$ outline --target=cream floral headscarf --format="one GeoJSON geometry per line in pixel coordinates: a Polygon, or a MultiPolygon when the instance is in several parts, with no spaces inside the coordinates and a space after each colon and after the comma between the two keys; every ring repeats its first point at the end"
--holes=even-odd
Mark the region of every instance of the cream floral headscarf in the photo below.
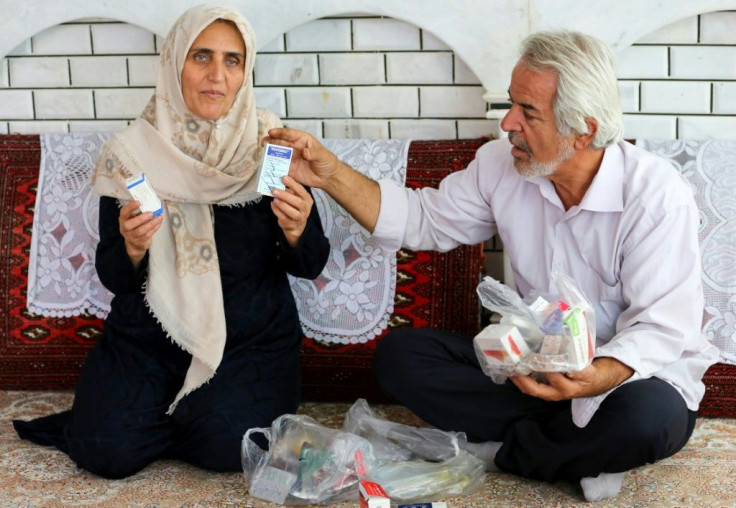
{"type": "Polygon", "coordinates": [[[165,39],[161,53],[157,87],[140,118],[108,141],[101,152],[93,178],[94,190],[101,195],[112,196],[126,202],[132,200],[124,184],[125,177],[144,172],[164,205],[163,225],[154,236],[149,252],[148,275],[145,290],[146,301],[153,314],[173,341],[192,355],[192,361],[181,389],[167,412],[172,413],[180,399],[206,382],[213,376],[222,359],[226,338],[226,328],[219,265],[214,237],[212,205],[241,205],[259,199],[255,189],[255,175],[260,155],[260,141],[268,129],[282,125],[279,119],[268,110],[256,110],[252,79],[256,45],[254,31],[245,18],[226,8],[203,5],[188,10],[178,19],[165,39]],[[235,22],[243,38],[246,49],[244,81],[228,114],[214,121],[197,118],[186,107],[181,88],[181,73],[189,48],[200,32],[218,18],[235,22]]]}

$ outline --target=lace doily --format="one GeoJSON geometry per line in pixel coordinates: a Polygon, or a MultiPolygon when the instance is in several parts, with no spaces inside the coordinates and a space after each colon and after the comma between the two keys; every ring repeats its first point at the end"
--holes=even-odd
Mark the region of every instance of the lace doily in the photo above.
{"type": "Polygon", "coordinates": [[[736,364],[736,170],[736,143],[728,141],[638,141],[637,145],[670,161],[685,178],[691,186],[700,214],[699,238],[701,251],[705,306],[703,333],[720,350],[721,362],[736,364]]]}
{"type": "MultiPolygon", "coordinates": [[[[45,316],[75,316],[87,311],[103,318],[109,312],[112,295],[100,282],[94,267],[95,248],[99,240],[98,225],[99,199],[92,192],[90,181],[97,155],[110,133],[41,134],[41,163],[35,209],[29,264],[27,307],[30,311],[45,316]]],[[[322,274],[314,281],[290,277],[305,336],[326,342],[347,344],[369,341],[385,329],[393,309],[396,280],[396,257],[381,250],[367,232],[322,191],[314,189],[314,200],[332,247],[330,258],[322,274]]],[[[324,144],[342,160],[372,178],[391,178],[404,185],[410,140],[325,140],[324,144]]]]}
{"type": "Polygon", "coordinates": [[[27,306],[30,311],[40,315],[57,317],[79,315],[87,311],[102,318],[109,312],[112,295],[100,282],[94,266],[95,249],[99,239],[98,224],[99,198],[92,193],[90,181],[95,162],[103,144],[110,137],[109,133],[41,134],[41,160],[33,223],[33,228],[29,261],[27,306]]]}
{"type": "MultiPolygon", "coordinates": [[[[321,275],[315,281],[291,278],[292,289],[296,297],[305,336],[325,342],[346,344],[367,342],[385,330],[392,313],[396,286],[396,254],[384,252],[366,230],[351,218],[344,209],[320,190],[313,189],[314,199],[332,248],[329,260],[321,275]]],[[[325,140],[324,145],[336,154],[338,158],[373,179],[390,178],[404,185],[405,181],[409,140],[325,140]]]]}

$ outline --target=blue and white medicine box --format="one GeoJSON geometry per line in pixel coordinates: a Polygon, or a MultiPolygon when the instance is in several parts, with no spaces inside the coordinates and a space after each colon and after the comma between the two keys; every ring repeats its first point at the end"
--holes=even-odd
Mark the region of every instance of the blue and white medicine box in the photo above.
{"type": "Polygon", "coordinates": [[[282,181],[282,177],[288,175],[293,150],[292,148],[278,145],[266,144],[263,148],[257,175],[257,184],[256,191],[263,195],[272,196],[271,189],[277,189],[284,190],[285,186],[282,181]]]}
{"type": "Polygon", "coordinates": [[[162,204],[154,190],[146,178],[144,172],[126,179],[126,186],[134,200],[139,202],[141,212],[152,212],[154,217],[160,216],[163,212],[162,204]]]}

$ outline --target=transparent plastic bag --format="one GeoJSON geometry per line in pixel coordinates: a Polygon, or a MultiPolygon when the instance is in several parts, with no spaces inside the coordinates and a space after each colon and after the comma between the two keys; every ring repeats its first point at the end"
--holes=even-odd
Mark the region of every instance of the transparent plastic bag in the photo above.
{"type": "Polygon", "coordinates": [[[254,428],[247,431],[242,442],[242,464],[250,494],[255,497],[283,505],[323,504],[358,499],[358,483],[373,463],[372,447],[369,441],[355,434],[325,427],[308,416],[287,414],[276,418],[270,428],[254,428]],[[268,450],[264,450],[252,439],[260,433],[269,444],[268,450]]]}
{"type": "Polygon", "coordinates": [[[481,487],[485,477],[484,464],[478,459],[461,448],[468,442],[464,433],[448,432],[433,428],[418,428],[386,420],[375,414],[364,399],[358,399],[345,417],[344,430],[360,435],[371,442],[374,453],[373,465],[367,469],[367,478],[381,485],[394,502],[427,501],[440,498],[471,493],[481,487]]]}
{"type": "Polygon", "coordinates": [[[452,496],[468,494],[474,492],[480,488],[485,478],[485,470],[483,464],[478,458],[461,449],[456,456],[440,462],[431,462],[419,460],[388,462],[376,465],[369,473],[369,479],[381,485],[393,501],[404,503],[431,501],[452,496]]]}
{"type": "Polygon", "coordinates": [[[384,419],[375,414],[365,399],[358,399],[348,411],[343,426],[343,430],[356,434],[369,440],[373,448],[375,462],[404,461],[418,458],[433,461],[447,460],[457,455],[460,449],[467,441],[466,435],[461,432],[448,432],[433,428],[418,428],[384,419]]]}
{"type": "Polygon", "coordinates": [[[572,278],[554,270],[550,276],[558,293],[551,295],[533,293],[528,297],[529,304],[510,288],[489,277],[485,277],[476,290],[484,307],[501,315],[500,323],[487,326],[474,339],[475,352],[483,371],[497,383],[503,383],[510,375],[526,375],[534,373],[578,371],[589,365],[594,356],[596,327],[594,309],[572,278]]]}

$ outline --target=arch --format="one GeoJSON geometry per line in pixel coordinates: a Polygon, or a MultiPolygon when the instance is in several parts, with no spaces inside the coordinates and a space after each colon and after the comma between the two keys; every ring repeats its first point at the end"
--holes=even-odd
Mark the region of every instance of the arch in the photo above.
{"type": "MultiPolygon", "coordinates": [[[[378,14],[405,21],[427,30],[447,44],[468,66],[481,81],[490,100],[505,96],[510,73],[515,63],[519,43],[531,31],[548,28],[564,28],[592,33],[607,41],[618,51],[656,29],[689,16],[719,10],[736,9],[736,0],[669,0],[664,8],[662,2],[651,0],[600,0],[592,3],[587,0],[559,0],[552,2],[541,0],[404,0],[398,1],[372,0],[227,0],[221,3],[242,11],[252,23],[261,44],[266,44],[278,36],[303,23],[328,16],[350,13],[378,14]]],[[[91,17],[111,18],[140,26],[164,36],[180,12],[204,0],[179,0],[173,4],[167,0],[127,0],[123,2],[91,2],[87,0],[0,0],[0,12],[6,13],[0,20],[0,58],[4,56],[16,46],[41,31],[64,22],[91,17]]]]}

